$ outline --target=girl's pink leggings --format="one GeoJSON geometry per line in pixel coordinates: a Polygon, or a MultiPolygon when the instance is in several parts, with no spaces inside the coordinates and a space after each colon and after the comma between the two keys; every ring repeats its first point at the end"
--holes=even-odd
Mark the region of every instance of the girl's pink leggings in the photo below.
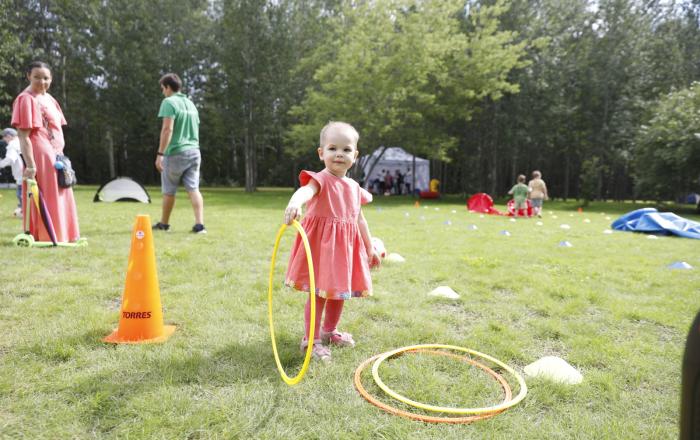
{"type": "MultiPolygon", "coordinates": [[[[323,329],[324,332],[328,332],[335,331],[343,309],[344,300],[337,300],[322,298],[317,295],[315,297],[316,305],[314,329],[314,339],[320,339],[320,327],[321,317],[324,316],[323,329]]],[[[310,325],[310,299],[308,299],[305,308],[304,320],[305,324],[305,335],[304,339],[308,341],[308,337],[310,325]]]]}

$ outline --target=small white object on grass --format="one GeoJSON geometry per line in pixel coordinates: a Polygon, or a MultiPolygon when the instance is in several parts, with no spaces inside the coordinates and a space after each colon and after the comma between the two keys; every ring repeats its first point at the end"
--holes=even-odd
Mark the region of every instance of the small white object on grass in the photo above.
{"type": "Polygon", "coordinates": [[[450,220],[446,220],[445,222],[444,220],[444,224],[449,226],[453,224],[452,223],[450,220]]]}
{"type": "Polygon", "coordinates": [[[555,215],[552,216],[553,219],[557,219],[559,217],[555,215]]]}
{"type": "Polygon", "coordinates": [[[410,217],[410,213],[406,212],[404,213],[405,217],[410,217]]]}
{"type": "Polygon", "coordinates": [[[391,253],[386,257],[385,261],[389,263],[402,263],[406,261],[404,257],[397,253],[391,253]]]}
{"type": "Polygon", "coordinates": [[[586,218],[582,221],[585,223],[590,223],[591,221],[590,219],[586,218]]]}
{"type": "Polygon", "coordinates": [[[441,209],[438,207],[433,208],[436,210],[434,211],[438,211],[441,209]]]}
{"type": "Polygon", "coordinates": [[[428,293],[428,295],[433,296],[442,297],[452,299],[457,299],[461,296],[448,286],[440,286],[428,293]]]}
{"type": "Polygon", "coordinates": [[[471,230],[478,230],[478,229],[477,225],[473,224],[472,224],[468,226],[468,229],[471,230]]]}
{"type": "Polygon", "coordinates": [[[611,220],[611,217],[610,216],[606,216],[605,219],[607,220],[611,220]]]}
{"type": "Polygon", "coordinates": [[[657,239],[659,238],[655,235],[651,234],[646,237],[649,239],[657,239]]]}
{"type": "Polygon", "coordinates": [[[453,214],[456,214],[458,212],[455,210],[451,210],[452,215],[453,214]]]}
{"type": "Polygon", "coordinates": [[[561,227],[559,228],[563,229],[568,230],[572,228],[567,224],[563,224],[559,226],[561,227]]]}
{"type": "Polygon", "coordinates": [[[565,240],[566,241],[561,241],[559,244],[560,247],[573,247],[573,246],[570,242],[565,240]]]}
{"type": "Polygon", "coordinates": [[[484,215],[482,214],[478,217],[483,218],[484,218],[484,215]]]}
{"type": "Polygon", "coordinates": [[[669,269],[677,269],[688,270],[693,269],[693,265],[692,267],[689,263],[682,261],[677,261],[679,262],[675,262],[668,266],[669,269]]]}
{"type": "Polygon", "coordinates": [[[500,234],[505,236],[509,236],[512,234],[509,231],[505,230],[504,230],[500,232],[500,234]]]}
{"type": "Polygon", "coordinates": [[[543,226],[543,222],[539,221],[535,223],[537,224],[535,225],[542,226],[543,226]]]}
{"type": "Polygon", "coordinates": [[[516,219],[514,218],[510,218],[511,223],[512,222],[516,222],[516,219]]]}
{"type": "Polygon", "coordinates": [[[557,382],[570,385],[578,384],[583,381],[583,377],[579,371],[564,360],[555,356],[546,356],[524,367],[525,374],[532,377],[539,377],[548,379],[557,382]]]}
{"type": "Polygon", "coordinates": [[[614,232],[610,229],[607,229],[602,232],[605,234],[611,234],[614,232]]]}

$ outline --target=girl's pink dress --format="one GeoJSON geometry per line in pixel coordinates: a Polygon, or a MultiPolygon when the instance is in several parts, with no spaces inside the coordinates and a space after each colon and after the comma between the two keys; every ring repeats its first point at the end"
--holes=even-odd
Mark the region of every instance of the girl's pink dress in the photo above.
{"type": "MultiPolygon", "coordinates": [[[[26,88],[15,100],[13,104],[12,124],[16,129],[31,129],[29,137],[32,143],[36,170],[36,180],[41,192],[56,235],[57,242],[73,242],[80,238],[76,206],[71,188],[59,188],[57,181],[57,173],[54,167],[56,155],[63,153],[64,143],[62,127],[66,122],[58,102],[48,94],[34,94],[26,88]]],[[[31,203],[30,232],[36,241],[50,241],[50,236],[36,206],[31,203]]],[[[23,216],[26,216],[27,189],[25,183],[22,190],[23,196],[23,216]]]]}
{"type": "MultiPolygon", "coordinates": [[[[372,201],[372,195],[360,187],[357,182],[349,178],[340,178],[324,170],[318,173],[302,171],[299,177],[302,187],[313,178],[320,187],[319,191],[307,204],[307,211],[302,223],[308,238],[313,260],[316,292],[319,297],[330,299],[348,299],[352,297],[363,297],[372,295],[372,286],[367,252],[358,227],[358,218],[361,206],[372,201]]],[[[296,289],[309,292],[309,276],[305,250],[300,236],[298,234],[291,251],[286,278],[287,285],[296,289]]]]}

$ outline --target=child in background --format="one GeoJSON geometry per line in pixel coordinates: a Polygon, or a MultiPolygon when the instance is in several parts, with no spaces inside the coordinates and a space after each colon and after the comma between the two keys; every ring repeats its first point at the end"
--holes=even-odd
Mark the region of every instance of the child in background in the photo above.
{"type": "Polygon", "coordinates": [[[528,185],[530,189],[530,197],[534,215],[541,218],[541,212],[543,204],[543,200],[548,200],[548,196],[546,184],[541,178],[541,171],[533,171],[532,176],[532,180],[529,181],[528,185]]]}
{"type": "Polygon", "coordinates": [[[13,214],[16,217],[22,217],[22,180],[23,166],[20,154],[21,154],[18,135],[16,130],[12,128],[5,128],[2,132],[2,138],[7,144],[5,157],[0,162],[0,168],[10,166],[12,173],[17,185],[16,194],[18,200],[18,204],[13,214]]]}
{"type": "MultiPolygon", "coordinates": [[[[331,357],[330,346],[354,346],[355,342],[351,334],[338,331],[337,327],[345,300],[355,297],[364,297],[373,294],[369,268],[381,263],[378,257],[374,252],[368,225],[360,206],[372,201],[372,195],[346,175],[358,156],[357,144],[360,136],[351,125],[341,122],[330,122],[321,131],[318,153],[325,166],[321,172],[302,171],[299,177],[301,186],[290,199],[284,215],[284,222],[288,224],[300,217],[302,205],[308,202],[308,209],[302,224],[307,235],[312,255],[316,288],[316,318],[314,323],[310,323],[310,299],[306,304],[304,317],[305,335],[300,344],[302,352],[306,350],[310,325],[314,325],[313,357],[328,362],[331,357]],[[323,327],[319,326],[323,315],[323,327]]],[[[291,252],[285,284],[298,290],[309,291],[309,276],[305,252],[301,238],[297,236],[291,252]]]]}
{"type": "Polygon", "coordinates": [[[508,194],[513,195],[514,203],[514,217],[518,216],[522,208],[524,214],[522,215],[527,216],[527,200],[530,189],[526,184],[525,186],[526,177],[523,175],[519,175],[517,179],[517,183],[509,190],[508,194]]]}

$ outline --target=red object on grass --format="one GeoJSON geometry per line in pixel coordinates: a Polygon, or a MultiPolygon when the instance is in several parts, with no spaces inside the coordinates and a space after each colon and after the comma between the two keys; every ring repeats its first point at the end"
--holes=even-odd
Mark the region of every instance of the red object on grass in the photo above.
{"type": "Polygon", "coordinates": [[[468,199],[467,204],[467,209],[470,211],[489,214],[492,215],[505,215],[493,207],[494,205],[493,200],[488,194],[484,193],[478,193],[473,195],[468,199]]]}
{"type": "MultiPolygon", "coordinates": [[[[514,216],[514,207],[515,203],[513,199],[512,199],[507,202],[507,203],[508,216],[514,216]]],[[[532,215],[532,208],[531,203],[529,199],[527,199],[526,202],[526,215],[529,217],[533,216],[532,215]]],[[[522,208],[518,214],[519,216],[523,216],[522,208]]]]}
{"type": "Polygon", "coordinates": [[[432,199],[439,198],[440,194],[439,192],[431,191],[421,191],[419,194],[420,198],[425,199],[432,199]]]}

